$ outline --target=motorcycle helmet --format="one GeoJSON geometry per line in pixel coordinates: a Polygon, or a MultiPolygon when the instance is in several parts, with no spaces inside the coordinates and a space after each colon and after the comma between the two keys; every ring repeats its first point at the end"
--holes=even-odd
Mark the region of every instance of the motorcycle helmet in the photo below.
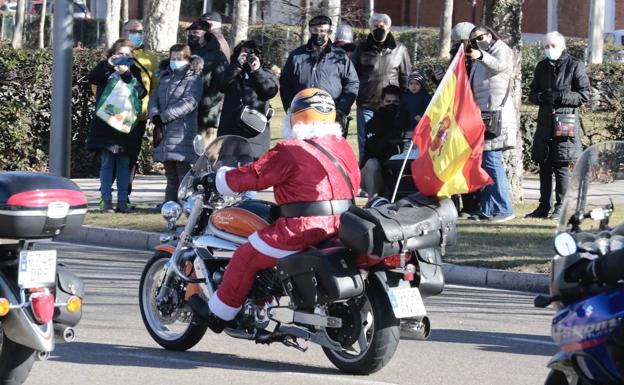
{"type": "Polygon", "coordinates": [[[293,128],[297,124],[328,123],[335,123],[336,119],[336,112],[334,100],[326,91],[316,88],[307,88],[297,93],[291,103],[289,114],[290,114],[290,123],[293,128]]]}

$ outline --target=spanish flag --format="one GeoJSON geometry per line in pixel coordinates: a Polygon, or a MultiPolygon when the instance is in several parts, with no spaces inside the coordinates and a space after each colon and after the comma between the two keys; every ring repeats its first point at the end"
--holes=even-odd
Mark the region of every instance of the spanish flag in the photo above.
{"type": "Polygon", "coordinates": [[[469,82],[465,64],[465,53],[462,45],[458,51],[436,91],[424,115],[414,130],[412,141],[418,149],[419,157],[411,163],[412,176],[419,191],[425,195],[444,197],[476,191],[483,186],[492,183],[491,178],[481,167],[485,128],[481,116],[480,110],[474,99],[469,82]]]}

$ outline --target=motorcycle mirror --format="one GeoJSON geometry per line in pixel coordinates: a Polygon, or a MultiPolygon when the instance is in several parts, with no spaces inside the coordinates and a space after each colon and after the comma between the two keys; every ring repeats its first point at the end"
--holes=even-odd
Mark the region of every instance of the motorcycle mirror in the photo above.
{"type": "Polygon", "coordinates": [[[204,155],[203,154],[205,150],[205,142],[203,136],[198,134],[199,135],[196,135],[193,141],[193,145],[194,151],[198,156],[204,155]]]}
{"type": "Polygon", "coordinates": [[[578,247],[575,239],[572,234],[567,232],[563,232],[556,235],[554,239],[554,247],[557,254],[563,257],[569,256],[574,254],[578,251],[578,247]]]}

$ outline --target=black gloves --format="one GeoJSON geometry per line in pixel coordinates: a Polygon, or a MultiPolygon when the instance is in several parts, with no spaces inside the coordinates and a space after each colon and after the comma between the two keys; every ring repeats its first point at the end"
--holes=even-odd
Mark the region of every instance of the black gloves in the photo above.
{"type": "Polygon", "coordinates": [[[161,126],[164,125],[164,124],[160,116],[161,115],[156,115],[151,118],[152,123],[157,126],[161,126]]]}
{"type": "Polygon", "coordinates": [[[544,92],[543,92],[538,95],[538,99],[541,103],[546,104],[554,104],[560,101],[561,97],[561,92],[559,91],[546,91],[544,92]]]}

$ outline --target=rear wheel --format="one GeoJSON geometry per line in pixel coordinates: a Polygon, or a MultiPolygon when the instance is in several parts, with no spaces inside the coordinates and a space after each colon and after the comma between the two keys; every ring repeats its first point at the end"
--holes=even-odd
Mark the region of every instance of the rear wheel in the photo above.
{"type": "Polygon", "coordinates": [[[351,374],[365,375],[373,373],[384,367],[393,356],[398,346],[400,335],[400,321],[394,317],[393,311],[389,304],[386,293],[380,283],[373,280],[367,287],[364,295],[356,299],[352,299],[344,304],[331,304],[328,314],[342,318],[343,328],[328,331],[328,335],[344,347],[346,351],[337,351],[327,348],[323,348],[324,352],[330,361],[339,369],[351,374]]]}
{"type": "Polygon", "coordinates": [[[33,349],[17,344],[5,336],[2,326],[0,324],[0,385],[19,385],[25,382],[33,365],[35,357],[33,349]]]}
{"type": "Polygon", "coordinates": [[[172,293],[160,305],[156,301],[156,296],[165,276],[165,266],[172,254],[164,252],[157,252],[147,263],[142,274],[140,282],[139,295],[140,308],[143,321],[150,335],[158,344],[167,349],[181,351],[187,350],[194,346],[202,339],[206,332],[207,326],[197,322],[188,304],[184,300],[184,285],[179,280],[174,282],[172,293]]]}

